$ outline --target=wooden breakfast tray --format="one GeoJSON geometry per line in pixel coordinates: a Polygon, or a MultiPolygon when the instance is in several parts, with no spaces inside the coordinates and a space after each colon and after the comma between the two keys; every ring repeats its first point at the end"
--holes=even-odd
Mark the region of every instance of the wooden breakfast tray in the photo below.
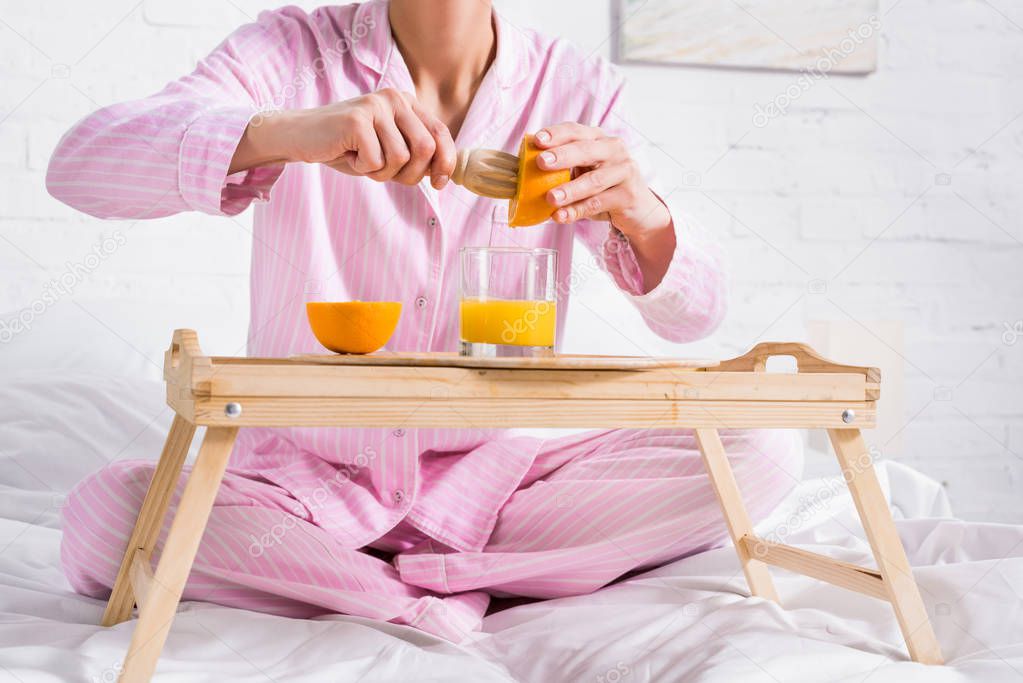
{"type": "Polygon", "coordinates": [[[860,430],[875,427],[881,379],[878,369],[834,363],[800,343],[761,343],[739,357],[723,360],[598,356],[565,354],[547,358],[467,358],[449,353],[381,353],[366,355],[304,355],[287,358],[220,357],[204,355],[193,330],[176,330],[164,358],[167,402],[176,414],[120,566],[102,623],[110,626],[130,619],[136,603],[140,614],[120,676],[121,683],[142,683],[151,677],[169,630],[240,427],[381,427],[394,428],[561,427],[691,429],[752,596],[779,601],[768,566],[777,566],[891,603],[911,657],[921,663],[941,664],[942,654],[860,430]],[[746,510],[718,429],[786,428],[826,430],[872,550],[877,568],[858,566],[757,535],[746,510]],[[155,568],[151,560],[197,427],[207,428],[155,568]],[[767,360],[778,355],[795,358],[797,373],[767,372],[767,360]]]}
{"type": "Polygon", "coordinates": [[[289,360],[307,363],[331,365],[443,367],[554,370],[614,370],[691,369],[715,367],[720,363],[715,360],[653,357],[647,356],[617,356],[574,354],[558,354],[548,357],[467,357],[454,353],[429,352],[411,353],[378,352],[371,354],[302,354],[291,356],[289,360]]]}

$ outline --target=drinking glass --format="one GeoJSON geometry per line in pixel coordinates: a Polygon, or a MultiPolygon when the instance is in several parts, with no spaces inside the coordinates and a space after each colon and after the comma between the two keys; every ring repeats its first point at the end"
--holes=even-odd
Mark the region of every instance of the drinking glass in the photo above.
{"type": "Polygon", "coordinates": [[[527,356],[536,357],[553,355],[555,345],[557,253],[554,249],[502,247],[465,247],[460,250],[460,354],[464,356],[485,357],[527,356]]]}

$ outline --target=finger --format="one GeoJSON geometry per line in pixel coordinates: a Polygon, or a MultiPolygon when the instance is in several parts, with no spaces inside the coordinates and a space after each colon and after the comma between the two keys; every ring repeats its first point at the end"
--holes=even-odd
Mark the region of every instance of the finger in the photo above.
{"type": "Polygon", "coordinates": [[[577,140],[591,140],[606,137],[600,128],[588,126],[575,122],[564,122],[557,124],[551,125],[539,130],[534,136],[537,146],[541,148],[549,148],[577,140]]]}
{"type": "Polygon", "coordinates": [[[621,138],[606,137],[601,139],[575,141],[545,150],[537,158],[537,164],[540,168],[545,170],[568,169],[581,166],[588,166],[625,161],[629,158],[628,152],[621,138]]]}
{"type": "Polygon", "coordinates": [[[353,151],[347,151],[339,157],[335,159],[324,163],[335,170],[350,175],[362,176],[366,174],[356,171],[354,167],[358,159],[357,153],[353,151]]]}
{"type": "Polygon", "coordinates": [[[382,169],[384,165],[384,156],[378,136],[371,122],[367,121],[355,127],[352,133],[352,142],[353,150],[346,153],[334,161],[340,165],[333,166],[341,171],[355,175],[368,175],[382,169]]]}
{"type": "Polygon", "coordinates": [[[624,208],[628,202],[629,194],[623,185],[618,185],[612,188],[581,201],[558,209],[553,214],[554,220],[559,223],[569,223],[587,218],[599,218],[607,221],[607,216],[601,215],[619,209],[624,208]]]}
{"type": "Polygon", "coordinates": [[[633,169],[629,163],[619,163],[595,168],[584,173],[569,182],[563,184],[547,192],[546,199],[549,204],[556,207],[578,203],[609,189],[623,182],[632,175],[633,169]]]}
{"type": "Polygon", "coordinates": [[[410,159],[396,174],[392,180],[408,185],[415,185],[426,175],[434,155],[435,145],[434,138],[421,120],[413,111],[411,107],[403,107],[395,112],[395,122],[403,137],[410,154],[410,159]]]}
{"type": "Polygon", "coordinates": [[[457,152],[454,141],[447,126],[432,114],[425,109],[415,100],[412,105],[414,111],[430,132],[433,137],[435,145],[434,156],[430,166],[431,181],[434,188],[440,190],[447,184],[456,164],[457,152]]]}
{"type": "Polygon", "coordinates": [[[374,128],[383,152],[383,166],[377,171],[366,175],[372,179],[381,182],[391,180],[409,160],[411,156],[404,139],[396,124],[392,115],[385,114],[375,120],[374,128]]]}

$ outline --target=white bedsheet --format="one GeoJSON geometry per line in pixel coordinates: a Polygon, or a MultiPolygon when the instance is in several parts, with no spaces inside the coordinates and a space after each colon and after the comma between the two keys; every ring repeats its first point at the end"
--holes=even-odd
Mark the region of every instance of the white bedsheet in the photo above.
{"type": "MultiPolygon", "coordinates": [[[[908,662],[891,610],[885,603],[777,570],[773,571],[786,608],[747,597],[733,550],[725,547],[673,563],[589,595],[519,606],[489,616],[476,643],[461,648],[408,628],[339,616],[305,622],[203,604],[186,603],[177,617],[158,670],[157,681],[632,681],[975,680],[994,681],[1023,679],[1023,527],[962,522],[952,518],[941,486],[913,470],[888,461],[879,468],[884,481],[891,484],[899,528],[949,664],[941,669],[908,662]]],[[[103,603],[72,594],[58,567],[59,507],[67,490],[80,478],[112,458],[157,457],[169,419],[160,384],[64,373],[7,376],[0,394],[0,681],[114,681],[134,622],[107,629],[97,627],[103,603]]],[[[762,528],[762,534],[790,527],[786,540],[857,563],[871,562],[852,507],[844,488],[817,479],[804,483],[762,528]],[[802,507],[806,514],[795,524],[789,518],[802,507]]]]}

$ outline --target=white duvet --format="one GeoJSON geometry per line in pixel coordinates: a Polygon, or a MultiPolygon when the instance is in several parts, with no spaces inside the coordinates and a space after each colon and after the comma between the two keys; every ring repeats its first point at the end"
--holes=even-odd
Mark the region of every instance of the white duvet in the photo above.
{"type": "MultiPolygon", "coordinates": [[[[591,681],[597,683],[691,680],[710,681],[938,681],[1023,679],[1023,527],[954,520],[940,485],[916,472],[889,461],[878,468],[891,493],[899,527],[949,666],[927,667],[909,662],[888,604],[775,569],[774,573],[785,608],[748,596],[732,548],[722,548],[691,557],[585,596],[517,606],[489,616],[477,642],[461,648],[408,628],[339,616],[303,622],[193,602],[182,605],[158,667],[157,681],[591,681]]],[[[170,419],[160,384],[86,375],[6,374],[0,399],[0,681],[114,681],[134,622],[107,629],[97,626],[104,604],[72,593],[58,568],[59,510],[64,494],[85,474],[114,458],[156,458],[170,419]]],[[[805,482],[763,527],[763,532],[790,530],[785,540],[853,562],[870,564],[870,556],[845,489],[823,479],[805,482]]]]}

